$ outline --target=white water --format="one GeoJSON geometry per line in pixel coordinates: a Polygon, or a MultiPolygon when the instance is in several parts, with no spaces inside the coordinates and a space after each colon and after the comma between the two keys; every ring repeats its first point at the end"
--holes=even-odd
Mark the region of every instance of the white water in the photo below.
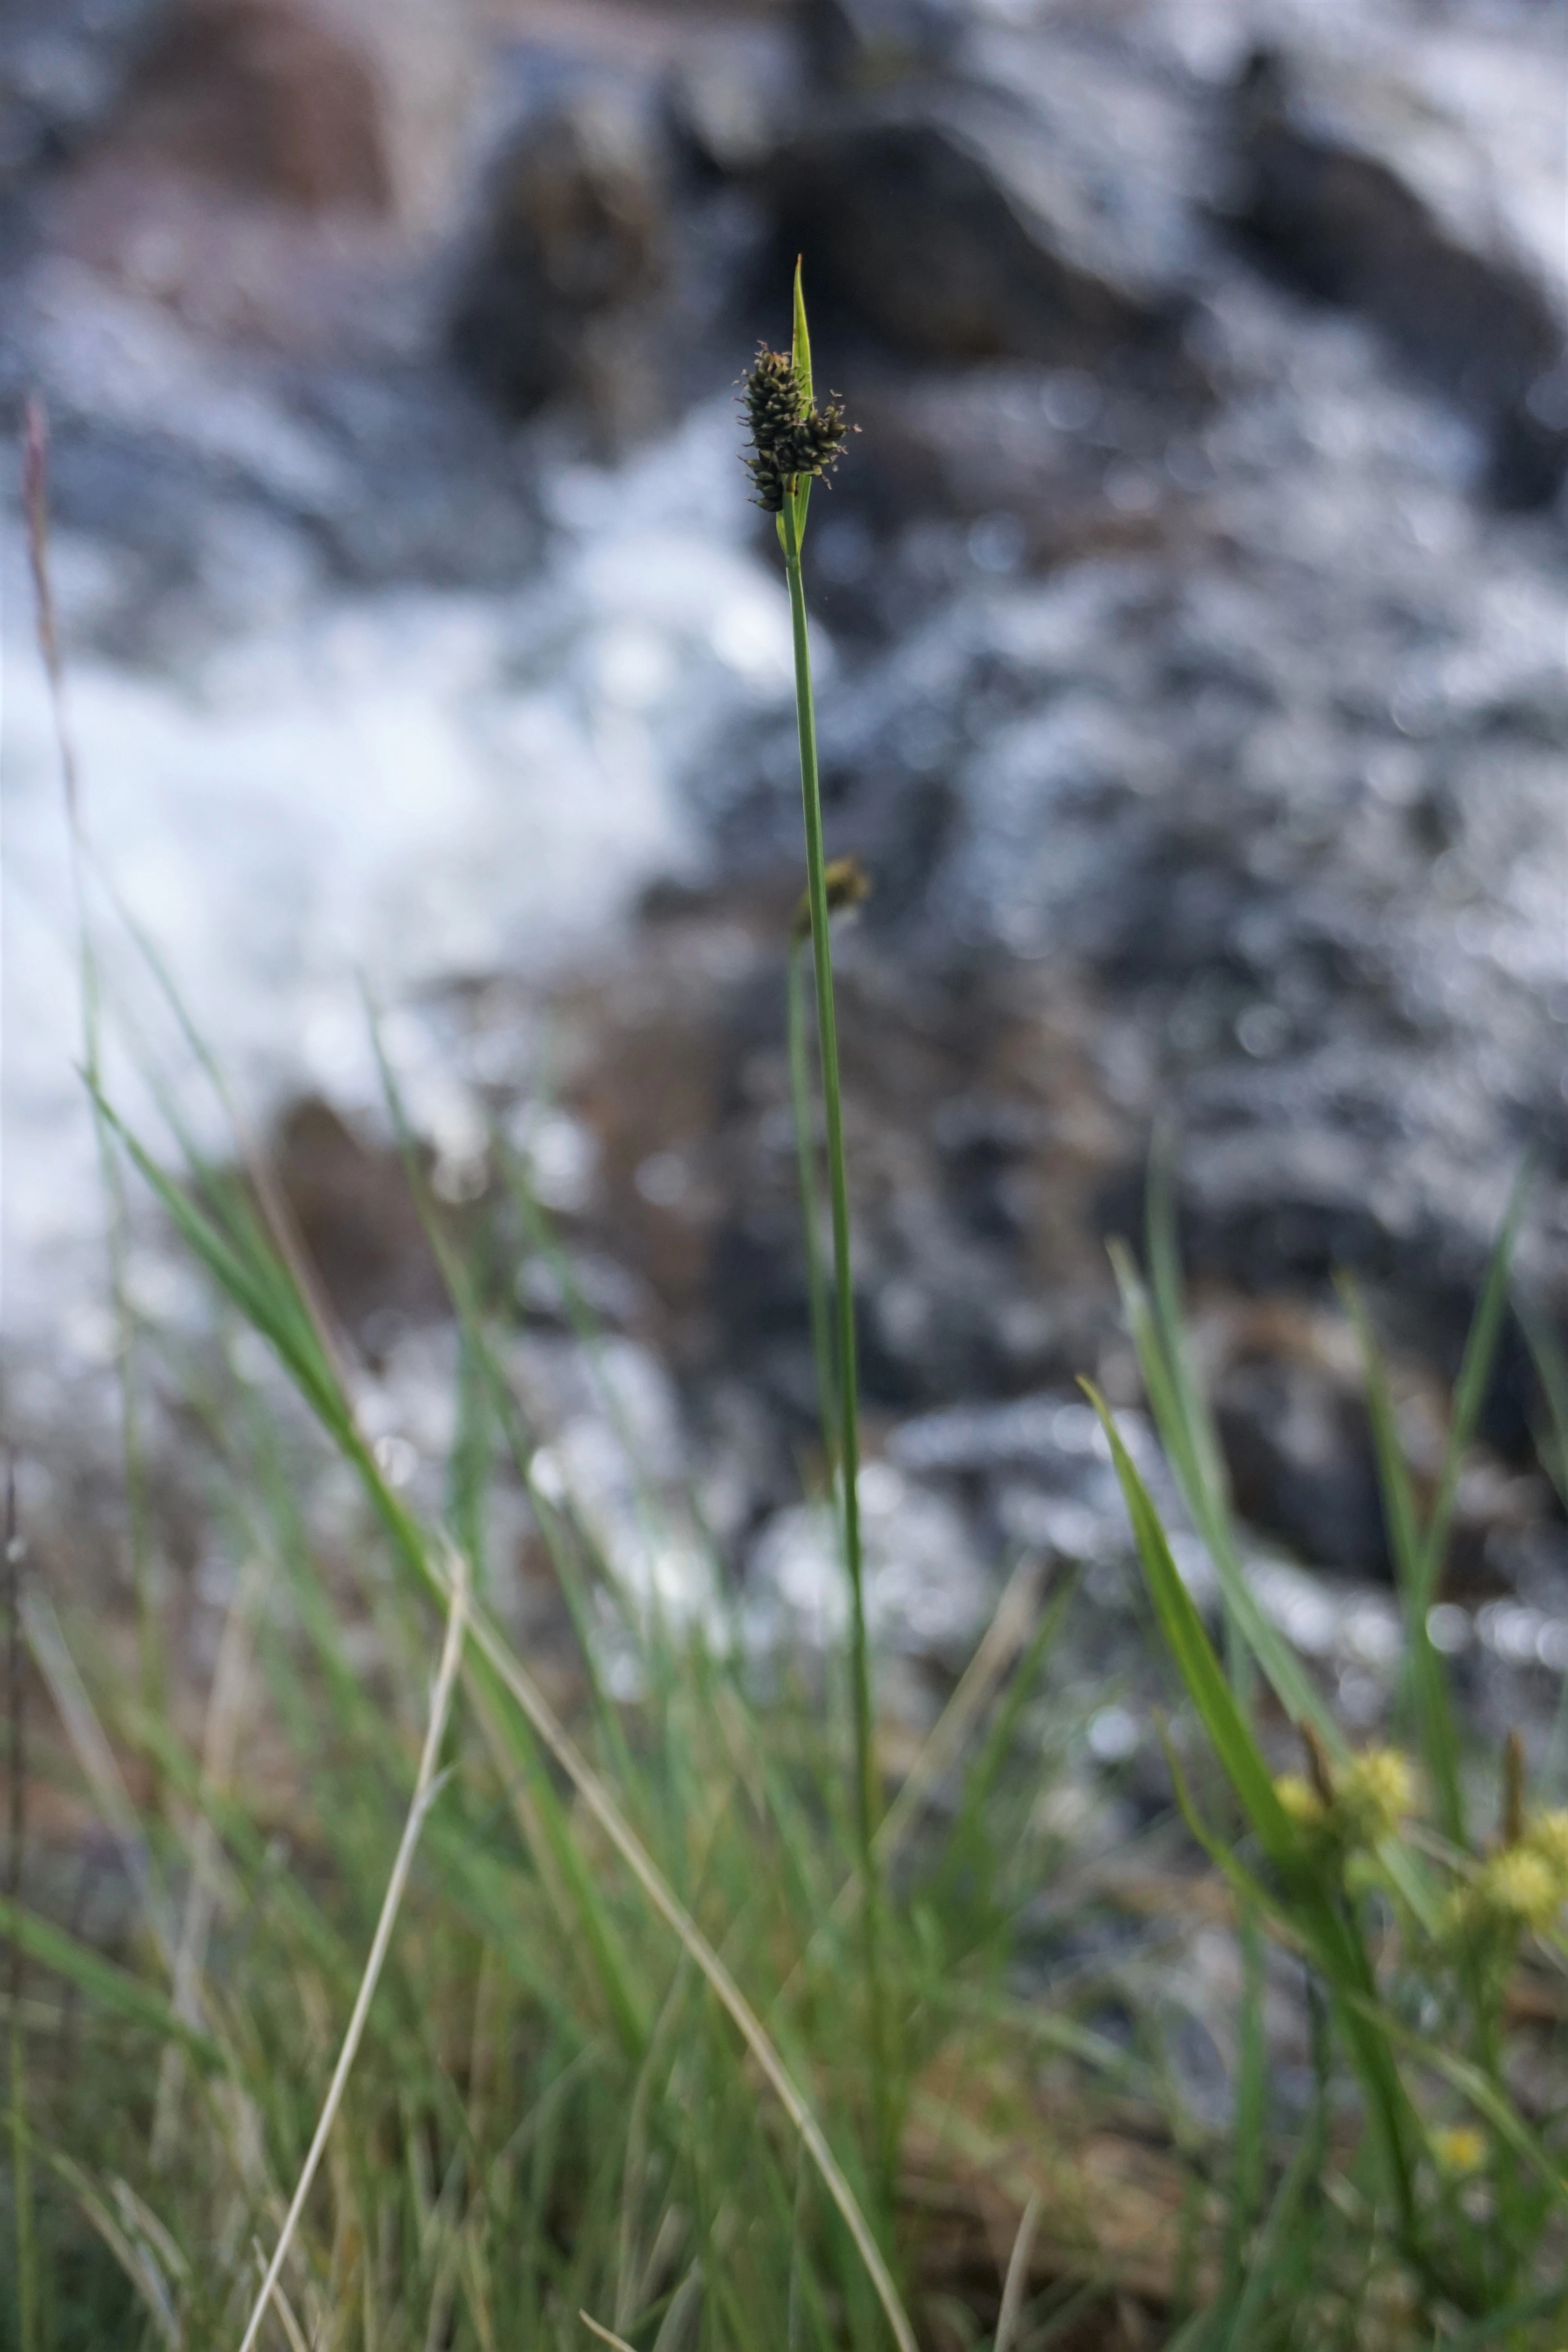
{"type": "MultiPolygon", "coordinates": [[[[286,544],[235,550],[237,561],[272,561],[276,576],[237,638],[169,676],[72,656],[67,689],[91,856],[160,955],[250,1117],[298,1088],[318,1087],[351,1112],[378,1097],[363,991],[395,1009],[446,979],[516,969],[540,973],[605,939],[651,877],[694,869],[701,852],[683,792],[728,724],[788,694],[791,649],[784,587],[755,555],[729,401],[698,410],[671,440],[614,473],[558,466],[545,487],[554,530],[542,574],[510,596],[437,592],[323,593],[305,557],[286,544]]],[[[91,1357],[105,1342],[97,1166],[82,1084],[79,956],[58,756],[33,623],[20,524],[11,519],[5,545],[0,756],[0,910],[3,914],[4,1323],[12,1344],[53,1343],[91,1357]]],[[[99,888],[92,894],[108,982],[112,1081],[139,1118],[146,1115],[145,1057],[124,1027],[146,1020],[159,1066],[192,1075],[133,948],[99,888]]],[[[62,538],[54,561],[68,632],[111,584],[103,549],[62,538]]],[[[394,1023],[417,1115],[430,1124],[457,1114],[415,1022],[394,1023]]]]}

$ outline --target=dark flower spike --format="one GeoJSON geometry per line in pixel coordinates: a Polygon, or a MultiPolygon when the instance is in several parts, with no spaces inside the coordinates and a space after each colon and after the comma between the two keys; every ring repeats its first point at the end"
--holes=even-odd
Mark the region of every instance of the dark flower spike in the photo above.
{"type": "Polygon", "coordinates": [[[781,470],[776,457],[770,453],[763,453],[744,460],[752,475],[756,494],[755,502],[765,511],[775,514],[782,512],[788,479],[781,470]]]}
{"type": "Polygon", "coordinates": [[[745,383],[745,403],[751,438],[759,454],[773,453],[782,439],[799,425],[805,412],[805,399],[790,354],[772,352],[762,346],[745,383]]]}
{"type": "Polygon", "coordinates": [[[795,430],[794,445],[800,457],[796,471],[819,477],[840,457],[848,430],[842,408],[835,404],[823,411],[811,410],[795,430]]]}
{"type": "Polygon", "coordinates": [[[745,381],[743,399],[753,455],[744,460],[752,475],[758,506],[775,514],[782,512],[785,495],[804,478],[821,478],[837,458],[849,428],[837,404],[820,412],[809,405],[793,356],[763,349],[745,381]]]}

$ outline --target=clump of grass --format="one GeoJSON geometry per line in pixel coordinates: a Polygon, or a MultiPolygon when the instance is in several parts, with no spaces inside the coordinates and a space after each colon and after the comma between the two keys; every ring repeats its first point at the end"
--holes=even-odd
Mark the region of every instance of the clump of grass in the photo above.
{"type": "MultiPolygon", "coordinates": [[[[1521,1186],[1483,1287],[1458,1380],[1444,1462],[1425,1513],[1399,1442],[1387,1375],[1359,1297],[1344,1293],[1360,1337],[1390,1540],[1405,1615],[1405,1664],[1393,1745],[1354,1752],[1300,1664],[1257,1607],[1241,1565],[1216,1436],[1184,1345],[1170,1197],[1157,1170],[1151,1197],[1149,1287],[1123,1251],[1117,1265],[1158,1428],[1221,1580],[1229,1647],[1228,1675],[1176,1565],[1158,1513],[1102,1400],[1090,1391],[1110,1444],[1160,1630],[1244,1828],[1240,1845],[1202,1812],[1173,1740],[1167,1749],[1179,1804],[1195,1838],[1235,1889],[1242,1919],[1259,1922],[1302,1967],[1318,2019],[1314,2116],[1269,2208],[1262,2206],[1263,2149],[1238,2147],[1235,2180],[1251,2180],[1252,2199],[1237,2198],[1225,2287],[1213,2311],[1181,2338],[1190,2347],[1339,2342],[1321,2305],[1305,2323],[1298,2301],[1308,2278],[1321,2294],[1322,2266],[1307,2251],[1343,2233],[1314,2191],[1342,2061],[1355,2086],[1361,2124],[1353,2179],[1359,2231],[1399,2297],[1409,2342],[1546,2346],[1568,2312],[1568,2078],[1563,2074],[1562,1989],[1568,1980],[1568,1813],[1528,1799],[1518,1735],[1507,1742],[1489,1820],[1468,1790],[1456,1706],[1430,1628],[1460,1469],[1479,1418],[1505,1307],[1521,1186]],[[1268,1763],[1258,1728],[1266,1702],[1298,1727],[1305,1769],[1279,1773],[1268,1763]],[[1547,2031],[1519,2011],[1520,1969],[1528,1958],[1557,1983],[1547,2031]]],[[[1239,2101],[1237,2118],[1260,2137],[1261,2103],[1239,2101]]],[[[1257,2024],[1243,2043],[1262,2053],[1257,2024]]]]}
{"type": "MultiPolygon", "coordinates": [[[[861,1884],[849,1742],[790,1681],[763,1702],[723,1628],[677,1634],[627,1605],[615,1630],[637,1660],[644,1696],[612,1703],[584,1651],[572,1728],[497,1620],[481,1494],[452,1495],[442,1525],[388,1486],[284,1264],[243,1189],[199,1162],[175,1175],[121,1139],[211,1276],[231,1326],[263,1337],[358,1492],[325,1555],[299,1508],[310,1453],[247,1358],[225,1349],[192,1381],[237,1577],[205,1723],[193,1742],[142,1706],[78,1638],[104,1748],[155,1759],[166,1801],[143,1823],[145,1904],[112,1960],[12,1906],[5,1929],[89,2005],[89,2062],[114,2069],[118,2112],[62,2138],[34,2116],[31,2143],[55,2204],[69,2200],[111,2252],[135,2299],[121,2341],[190,2346],[578,2344],[583,2312],[641,2351],[683,2345],[911,2347],[919,2264],[884,2182],[855,1895],[861,1884]],[[292,1796],[279,1815],[244,1766],[266,1726],[288,1738],[292,1796]],[[451,1629],[435,1704],[420,1697],[437,1615],[451,1629]],[[379,1631],[374,1678],[353,1662],[372,1624],[379,1631]]],[[[1046,1646],[1016,1611],[976,1690],[964,1693],[878,1849],[909,1890],[885,1915],[879,1991],[899,2010],[899,2108],[986,2137],[962,2095],[964,2067],[1018,2069],[1044,2027],[1081,2063],[1117,2063],[1067,2007],[1022,2025],[1007,1995],[997,1927],[1050,1874],[1056,1842],[1037,1820],[1041,1769],[1019,1771],[1016,1738],[1046,1646]],[[963,1752],[973,1757],[972,1801],[945,1822],[925,1801],[963,1752]],[[926,1889],[948,1889],[934,1926],[926,1889]]],[[[498,1329],[462,1285],[456,1304],[472,1363],[452,1472],[485,1485],[527,1476],[532,1451],[506,1395],[498,1329]]],[[[563,1585],[585,1624],[617,1589],[583,1526],[536,1498],[563,1585]]],[[[57,2303],[39,2341],[68,2344],[57,2303]]],[[[1091,2244],[1074,2284],[1094,2286],[1091,2244]]]]}
{"type": "MultiPolygon", "coordinates": [[[[0,1931],[82,2015],[64,2069],[58,1998],[31,2020],[32,2096],[13,2116],[50,2248],[38,2308],[20,2308],[20,2352],[77,2352],[103,2340],[188,2352],[582,2346],[592,2329],[646,2352],[712,2345],[782,2352],[974,2341],[973,2290],[946,2295],[910,2216],[901,2144],[914,2118],[926,2167],[985,2177],[1003,2112],[1016,2133],[1041,2048],[1066,2079],[1140,2070],[1082,2021],[1090,1979],[1048,2012],[1024,2012],[1007,1990],[1007,1926],[1051,1873],[1059,1845],[1038,1801],[1052,1765],[1029,1714],[1054,1628],[1017,1586],[889,1812],[877,1769],[857,1494],[858,1429],[842,1116],[801,554],[809,484],[837,445],[837,425],[812,420],[809,345],[797,281],[778,516],[796,630],[807,886],[836,1286],[824,1387],[852,1622],[842,1715],[778,1662],[762,1693],[729,1619],[678,1628],[629,1599],[586,1524],[532,1480],[536,1449],[505,1372],[510,1288],[457,1254],[412,1150],[408,1171],[449,1285],[462,1356],[446,1500],[421,1509],[392,1482],[356,1412],[353,1380],[268,1188],[210,1164],[185,1138],[169,1165],[122,1125],[91,1067],[95,1111],[117,1171],[146,1186],[212,1285],[216,1343],[191,1353],[139,1335],[138,1377],[169,1383],[208,1465],[216,1536],[235,1572],[204,1723],[183,1729],[156,1676],[129,1687],[81,1623],[67,1643],[42,1602],[26,1622],[60,1691],[78,1776],[118,1840],[132,1910],[117,1946],[97,1950],[8,1895],[0,1931]],[[571,1691],[553,1696],[501,1622],[489,1497],[525,1493],[577,1640],[571,1691]],[[100,2245],[118,2288],[83,2322],[69,2305],[69,2216],[100,2245]],[[633,1668],[630,1697],[611,1698],[599,1667],[605,1627],[633,1668]],[[143,1763],[155,1801],[138,1816],[119,1779],[126,1757],[143,1763]],[[330,1466],[339,1496],[326,1529],[310,1498],[330,1466]],[[432,1700],[424,1687],[441,1622],[447,1643],[432,1700]]],[[[1068,2196],[1039,2293],[1014,2263],[1006,2321],[1115,2304],[1115,2264],[1068,2196]]],[[[544,1241],[515,1168],[510,1229],[544,1241]]],[[[20,2163],[13,2175],[19,2227],[36,2207],[20,2163]]]]}
{"type": "Polygon", "coordinates": [[[79,1623],[68,1648],[41,1593],[11,1597],[74,1746],[77,1775],[117,1843],[132,1911],[116,1948],[93,1948],[22,1901],[14,1834],[0,1927],[30,1970],[26,2001],[12,1971],[10,2136],[17,2293],[0,2296],[6,2352],[555,2352],[603,2340],[641,2352],[1138,2352],[1156,2338],[1184,2352],[1553,2352],[1562,2336],[1565,2123],[1518,1991],[1563,1966],[1568,1816],[1531,1791],[1514,1746],[1487,1820],[1426,1618],[1507,1295],[1507,1242],[1481,1299],[1436,1496],[1424,1510],[1400,1452],[1386,1379],[1356,1300],[1410,1656],[1392,1744],[1356,1754],[1249,1588],[1215,1430],[1185,1348],[1173,1216],[1156,1180],[1147,1282],[1123,1253],[1118,1267],[1156,1423],[1223,1593],[1223,1658],[1182,1580],[1146,1487],[1100,1403],[1158,1625],[1189,1703],[1169,1748],[1178,1805],[1231,1898],[1243,1987],[1231,2121],[1214,2134],[1166,2103],[1149,2021],[1127,2043],[1100,2030],[1104,1972],[1085,1964],[1050,2001],[1017,1994],[1015,1927],[1065,1860],[1046,1800],[1074,1701],[1039,1695],[1069,1593],[1043,1610],[1022,1572],[890,1807],[879,1765],[858,1517],[854,1289],[829,920],[861,884],[824,848],[802,559],[811,485],[843,444],[843,417],[816,408],[798,275],[791,353],[768,355],[749,389],[753,480],[777,526],[794,615],[807,889],[790,950],[788,1024],[825,1448],[850,1601],[845,1700],[826,1704],[781,1660],[760,1685],[727,1612],[682,1626],[631,1599],[584,1520],[533,1478],[536,1447],[507,1377],[508,1245],[552,1246],[516,1166],[501,1223],[472,1260],[458,1253],[411,1148],[408,1172],[449,1288],[461,1357],[445,1496],[418,1506],[391,1481],[356,1412],[352,1376],[268,1186],[216,1169],[187,1144],[169,1165],[122,1128],[90,1069],[116,1182],[137,1174],[208,1276],[215,1343],[193,1353],[140,1334],[137,1377],[170,1382],[208,1467],[214,1526],[234,1574],[204,1722],[181,1727],[157,1671],[129,1685],[79,1623]],[[491,1500],[525,1495],[576,1643],[564,1689],[508,1633],[491,1500]],[[1313,2084],[1306,2113],[1283,2119],[1269,2091],[1279,1954],[1309,2024],[1313,2084]],[[1111,2125],[1183,2150],[1149,2189],[1106,2190],[1091,2144],[1111,2125]],[[937,2249],[963,2210],[987,2249],[944,2264],[937,2249]],[[138,1815],[118,1775],[121,1758],[142,1761],[154,1800],[138,1815]],[[1141,2243],[1120,2223],[1114,2198],[1160,2209],[1141,2243]],[[605,1628],[632,1675],[616,1698],[600,1671],[605,1628]],[[326,1468],[339,1489],[330,1519],[309,1503],[326,1468]],[[817,1233],[826,1186],[832,1285],[817,1233]]]}

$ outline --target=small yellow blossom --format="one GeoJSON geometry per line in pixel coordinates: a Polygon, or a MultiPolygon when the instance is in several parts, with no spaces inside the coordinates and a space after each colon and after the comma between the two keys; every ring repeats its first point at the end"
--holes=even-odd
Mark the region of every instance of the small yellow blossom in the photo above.
{"type": "Polygon", "coordinates": [[[1430,2146],[1434,2158],[1440,2171],[1450,2178],[1458,2179],[1479,2171],[1486,2161],[1488,2147],[1484,2134],[1472,2126],[1458,2126],[1436,2128],[1430,2134],[1430,2146]]]}
{"type": "Polygon", "coordinates": [[[1326,1809],[1320,1794],[1308,1780],[1300,1775],[1286,1774],[1274,1780],[1274,1792],[1283,1810],[1297,1826],[1303,1829],[1316,1829],[1322,1825],[1326,1817],[1326,1809]]]}
{"type": "Polygon", "coordinates": [[[1525,1850],[1539,1857],[1559,1881],[1564,1895],[1568,1898],[1568,1808],[1539,1812],[1526,1822],[1522,1842],[1525,1850]]]}
{"type": "Polygon", "coordinates": [[[1394,1832],[1415,1808],[1417,1793],[1415,1776],[1409,1759],[1395,1748],[1370,1748],[1352,1758],[1336,1778],[1334,1809],[1350,1841],[1356,1843],[1373,1844],[1394,1832]]]}
{"type": "Polygon", "coordinates": [[[1474,1894],[1479,1910],[1495,1920],[1539,1929],[1550,1926],[1566,1896],[1561,1878],[1540,1854],[1522,1843],[1489,1857],[1475,1882],[1474,1894]]]}

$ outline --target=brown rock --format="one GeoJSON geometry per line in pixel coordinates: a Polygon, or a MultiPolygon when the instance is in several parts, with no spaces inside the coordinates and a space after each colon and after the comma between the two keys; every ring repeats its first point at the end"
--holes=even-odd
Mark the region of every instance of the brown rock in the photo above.
{"type": "Polygon", "coordinates": [[[124,130],[127,143],[165,163],[230,187],[306,210],[384,212],[392,195],[381,84],[369,57],[338,28],[291,0],[190,0],[142,63],[129,97],[124,130]]]}
{"type": "Polygon", "coordinates": [[[334,1316],[353,1334],[376,1313],[418,1318],[446,1311],[447,1297],[405,1170],[395,1150],[371,1149],[324,1102],[311,1097],[295,1104],[283,1121],[272,1150],[271,1172],[290,1225],[289,1242],[334,1316]]]}
{"type": "Polygon", "coordinates": [[[1215,1353],[1215,1409],[1238,1511],[1249,1524],[1277,1538],[1310,1562],[1345,1573],[1382,1576],[1391,1573],[1379,1479],[1355,1339],[1343,1318],[1303,1301],[1273,1298],[1230,1304],[1228,1311],[1210,1316],[1205,1337],[1215,1353]]]}

